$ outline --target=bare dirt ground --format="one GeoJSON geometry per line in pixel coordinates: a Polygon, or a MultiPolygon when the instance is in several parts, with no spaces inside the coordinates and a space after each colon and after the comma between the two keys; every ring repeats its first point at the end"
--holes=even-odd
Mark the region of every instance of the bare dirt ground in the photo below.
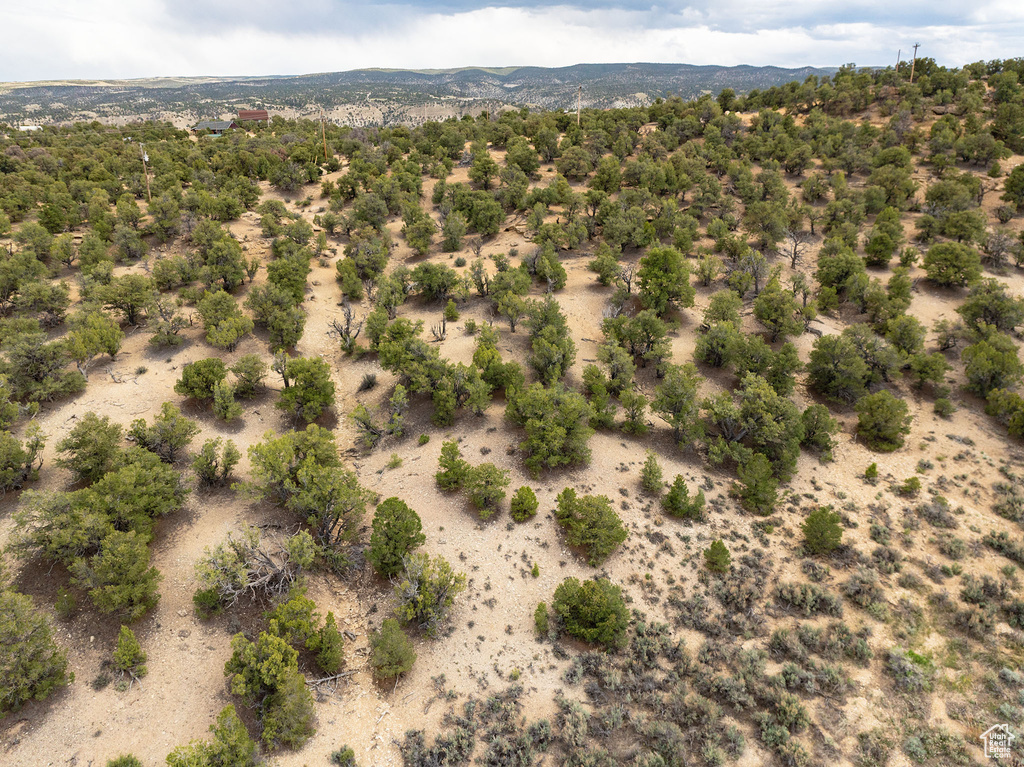
{"type": "MultiPolygon", "coordinates": [[[[390,589],[367,566],[343,580],[319,574],[310,577],[310,593],[323,613],[334,611],[341,629],[356,636],[345,643],[347,678],[317,688],[318,733],[301,751],[275,753],[271,761],[284,767],[325,763],[330,752],[346,743],[354,748],[360,765],[401,765],[396,744],[410,728],[436,730],[449,704],[437,699],[437,676],[463,697],[502,688],[516,669],[527,691],[527,718],[551,716],[565,663],[534,637],[532,613],[566,576],[589,577],[596,573],[565,547],[550,511],[564,486],[611,497],[631,536],[603,568],[641,610],[671,623],[663,597],[670,578],[686,587],[696,583],[703,549],[712,538],[728,538],[735,557],[752,547],[754,520],[727,495],[731,474],[710,470],[700,456],[674,447],[667,428],[652,417],[653,433],[641,439],[604,431],[591,440],[593,459],[587,467],[531,478],[513,452],[522,435],[503,421],[500,397],[481,418],[462,413],[452,429],[436,429],[428,420],[429,407],[415,401],[405,438],[384,443],[369,455],[355,448],[355,433],[345,417],[359,400],[374,405],[387,399],[394,378],[380,369],[374,357],[344,358],[328,332],[340,301],[332,256],[309,275],[308,320],[298,353],[322,356],[331,363],[338,397],[330,425],[362,483],[382,497],[400,496],[422,516],[427,552],[442,555],[468,576],[469,587],[456,606],[448,637],[415,640],[418,662],[396,686],[379,687],[367,669],[367,634],[389,614],[390,589]],[[472,462],[491,461],[511,472],[511,490],[525,483],[536,490],[541,510],[530,524],[511,524],[506,513],[482,524],[462,496],[440,493],[433,479],[441,442],[459,436],[463,455],[472,462]],[[681,473],[692,487],[704,487],[711,513],[698,525],[668,519],[639,489],[639,471],[647,449],[657,450],[667,479],[681,473]],[[367,372],[378,373],[378,388],[357,396],[358,383],[367,372]],[[675,554],[667,553],[655,532],[669,539],[675,554]],[[388,468],[392,452],[402,465],[388,468]]],[[[292,525],[292,520],[274,507],[248,504],[229,490],[193,493],[182,511],[159,524],[152,563],[163,573],[160,605],[134,628],[149,656],[149,675],[126,691],[90,686],[115,644],[117,623],[97,621],[87,603],[70,622],[58,622],[58,641],[67,649],[76,681],[45,703],[31,704],[0,724],[0,765],[102,765],[120,753],[134,753],[147,765],[159,765],[175,746],[203,736],[219,711],[231,701],[222,673],[232,633],[259,621],[258,606],[205,622],[192,612],[195,561],[243,522],[292,525]]],[[[984,413],[978,400],[953,388],[960,409],[948,420],[934,415],[929,401],[902,387],[915,419],[905,448],[890,456],[873,453],[853,437],[854,413],[839,413],[844,428],[832,463],[824,464],[804,453],[768,548],[782,578],[800,574],[792,549],[806,510],[825,502],[844,510],[857,526],[846,531],[846,542],[868,548],[870,520],[882,512],[897,518],[915,502],[894,496],[889,485],[917,475],[920,460],[934,464],[918,476],[963,509],[961,533],[972,543],[990,529],[1016,531],[988,509],[1000,461],[1024,467],[1024,452],[984,413]],[[865,467],[877,460],[882,481],[872,486],[862,479],[865,467]]],[[[120,355],[107,369],[94,369],[85,394],[42,411],[36,420],[48,436],[45,465],[35,489],[63,489],[69,477],[53,465],[54,447],[82,414],[93,410],[123,424],[152,415],[165,400],[182,403],[172,389],[184,363],[217,354],[229,363],[248,352],[266,353],[266,342],[254,335],[225,355],[204,344],[198,320],[185,345],[173,351],[150,351],[145,327],[130,331],[120,355]]],[[[814,713],[844,754],[853,753],[858,731],[890,725],[889,690],[876,665],[852,671],[858,687],[842,704],[818,700],[814,713]]],[[[610,295],[586,268],[589,252],[566,254],[567,286],[558,296],[579,349],[568,383],[579,384],[585,364],[595,361],[603,309],[610,295]]],[[[228,426],[188,404],[184,412],[203,426],[193,446],[214,435],[232,438],[242,449],[293,425],[273,407],[274,391],[247,405],[241,420],[228,426]]],[[[949,719],[949,705],[971,705],[973,691],[956,687],[959,669],[942,668],[951,685],[939,688],[933,700],[931,721],[975,737],[994,721],[987,711],[972,712],[974,725],[949,719]]],[[[440,346],[442,356],[468,363],[476,340],[461,330],[466,320],[491,321],[485,301],[473,297],[440,346]]],[[[919,282],[910,311],[929,327],[937,317],[949,317],[963,293],[937,291],[919,282]]],[[[25,565],[16,581],[48,613],[66,573],[25,565]]],[[[714,286],[698,289],[696,307],[682,311],[672,345],[677,363],[691,360],[695,329],[714,286]]],[[[846,618],[854,629],[869,623],[877,652],[896,644],[891,626],[851,607],[846,618]]],[[[253,214],[228,226],[252,255],[269,251],[253,214]]],[[[483,255],[530,247],[517,231],[506,231],[484,244],[483,255]]],[[[527,333],[509,334],[502,323],[501,349],[505,358],[526,359],[527,333]]],[[[970,571],[995,575],[1006,561],[975,545],[970,571]]],[[[18,495],[0,500],[0,546],[10,538],[18,495]]],[[[436,324],[442,307],[414,301],[402,308],[402,315],[436,324]]],[[[743,767],[769,763],[773,758],[749,731],[743,767]]],[[[915,564],[937,558],[926,535],[903,553],[915,564]]],[[[941,626],[929,626],[914,642],[939,651],[947,645],[941,626]]],[[[888,600],[922,598],[896,585],[894,576],[887,585],[888,600]]],[[[1000,275],[1018,295],[1024,293],[1024,275],[1019,271],[1000,275]]],[[[413,259],[403,239],[396,238],[393,264],[413,259]]],[[[656,384],[651,370],[639,370],[638,381],[649,396],[656,384]]],[[[842,329],[844,318],[825,316],[819,326],[827,332],[842,329]]],[[[807,333],[795,341],[805,361],[814,338],[807,333]]],[[[744,308],[746,332],[757,331],[749,304],[744,308]]],[[[674,629],[697,649],[700,634],[674,629]]],[[[286,199],[289,204],[319,190],[312,186],[286,199]]],[[[796,397],[803,405],[813,401],[801,382],[796,397]]],[[[710,394],[720,385],[718,374],[705,385],[710,394]]],[[[796,623],[780,612],[772,625],[796,623]]],[[[245,478],[249,463],[244,457],[236,473],[245,478]]],[[[995,189],[986,196],[986,210],[998,197],[995,189]]],[[[318,203],[302,212],[311,221],[318,203]]],[[[910,764],[900,753],[890,764],[910,764]]],[[[545,166],[541,183],[554,176],[545,166]]]]}

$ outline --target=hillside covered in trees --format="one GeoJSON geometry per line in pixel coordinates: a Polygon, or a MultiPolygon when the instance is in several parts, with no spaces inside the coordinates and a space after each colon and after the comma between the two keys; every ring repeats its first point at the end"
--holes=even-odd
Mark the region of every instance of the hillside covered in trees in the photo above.
{"type": "Polygon", "coordinates": [[[511,67],[502,69],[470,68],[424,71],[373,69],[267,78],[162,78],[122,81],[82,81],[0,84],[0,121],[48,124],[96,119],[115,123],[143,119],[171,119],[180,127],[206,117],[234,116],[241,107],[258,106],[289,116],[317,116],[324,108],[332,121],[350,125],[420,124],[426,121],[523,108],[556,110],[575,109],[580,87],[584,106],[598,109],[627,106],[648,106],[658,97],[678,96],[687,99],[729,88],[742,93],[833,74],[836,69],[737,66],[733,67],[635,63],[631,64],[585,64],[559,68],[511,67]]]}
{"type": "Polygon", "coordinates": [[[0,131],[0,763],[204,766],[272,764],[534,765],[966,765],[983,761],[980,735],[994,725],[1024,723],[1024,488],[1024,360],[1024,59],[947,69],[925,59],[909,70],[840,71],[766,89],[572,114],[524,109],[404,127],[359,128],[280,118],[216,135],[191,135],[163,121],[0,131]]]}

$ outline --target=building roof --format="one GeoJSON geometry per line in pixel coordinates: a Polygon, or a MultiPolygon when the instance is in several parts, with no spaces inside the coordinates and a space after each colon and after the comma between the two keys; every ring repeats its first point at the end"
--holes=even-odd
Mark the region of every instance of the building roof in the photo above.
{"type": "Polygon", "coordinates": [[[263,109],[264,110],[240,110],[238,114],[238,121],[269,121],[269,115],[267,110],[263,109]]]}
{"type": "Polygon", "coordinates": [[[217,121],[208,120],[204,121],[201,121],[194,126],[193,130],[198,131],[204,130],[217,131],[223,131],[237,127],[236,123],[232,121],[217,121]]]}

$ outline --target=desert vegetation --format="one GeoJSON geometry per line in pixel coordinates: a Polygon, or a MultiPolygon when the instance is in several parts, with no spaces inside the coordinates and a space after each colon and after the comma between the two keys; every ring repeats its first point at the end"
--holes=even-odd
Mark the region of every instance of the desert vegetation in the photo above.
{"type": "Polygon", "coordinates": [[[410,127],[353,128],[280,118],[214,139],[153,121],[111,129],[86,124],[22,133],[0,126],[0,545],[0,735],[13,763],[90,758],[96,764],[469,764],[501,765],[968,764],[982,759],[978,735],[994,723],[1024,723],[1023,450],[1021,326],[1024,322],[1024,63],[1018,59],[946,69],[925,58],[915,69],[856,70],[765,89],[576,114],[518,110],[410,127]]]}

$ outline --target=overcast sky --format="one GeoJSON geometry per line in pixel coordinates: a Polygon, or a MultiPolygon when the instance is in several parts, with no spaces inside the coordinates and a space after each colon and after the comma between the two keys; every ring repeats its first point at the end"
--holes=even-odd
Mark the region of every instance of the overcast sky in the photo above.
{"type": "Polygon", "coordinates": [[[1024,55],[1024,3],[1019,0],[793,0],[788,2],[725,0],[646,2],[642,0],[596,0],[558,5],[538,0],[500,0],[490,3],[467,0],[413,0],[371,4],[340,0],[0,0],[0,13],[5,35],[0,51],[0,81],[218,75],[287,75],[374,67],[407,68],[532,65],[561,66],[579,63],[652,62],[734,65],[820,66],[892,64],[901,47],[906,58],[914,41],[921,43],[920,53],[947,65],[1024,55]]]}

